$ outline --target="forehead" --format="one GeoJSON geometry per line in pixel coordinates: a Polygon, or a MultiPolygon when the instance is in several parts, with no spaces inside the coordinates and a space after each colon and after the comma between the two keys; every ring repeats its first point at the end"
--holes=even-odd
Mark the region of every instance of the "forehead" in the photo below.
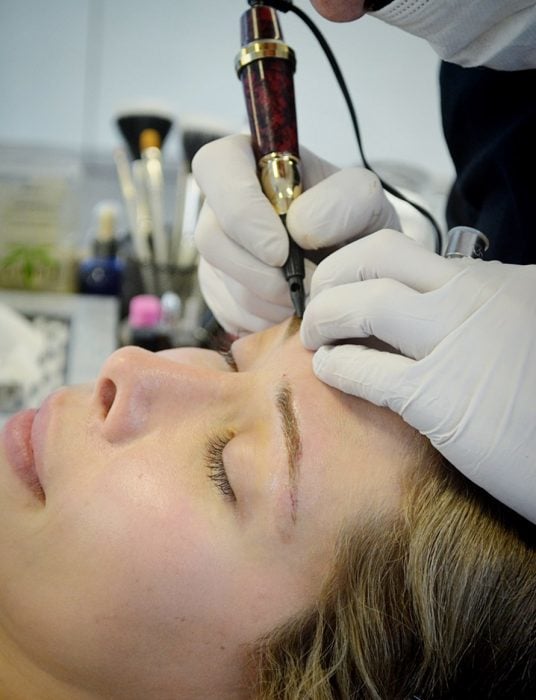
{"type": "Polygon", "coordinates": [[[319,380],[313,373],[311,359],[313,354],[303,348],[297,335],[282,342],[281,352],[289,369],[297,417],[302,437],[302,453],[299,482],[299,498],[302,511],[308,512],[321,522],[325,516],[332,523],[347,518],[359,517],[360,513],[371,508],[391,508],[398,498],[402,476],[407,466],[406,456],[409,440],[414,431],[395,414],[387,409],[378,407],[364,400],[335,390],[319,380]]]}

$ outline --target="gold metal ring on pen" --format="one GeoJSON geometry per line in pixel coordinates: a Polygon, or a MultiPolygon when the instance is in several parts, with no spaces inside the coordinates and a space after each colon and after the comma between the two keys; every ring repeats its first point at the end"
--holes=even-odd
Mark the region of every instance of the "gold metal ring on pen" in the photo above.
{"type": "Polygon", "coordinates": [[[268,58],[279,58],[291,61],[293,71],[295,69],[296,63],[295,54],[292,48],[283,42],[278,40],[257,40],[248,44],[241,49],[235,61],[235,67],[238,74],[247,65],[257,60],[268,58]]]}

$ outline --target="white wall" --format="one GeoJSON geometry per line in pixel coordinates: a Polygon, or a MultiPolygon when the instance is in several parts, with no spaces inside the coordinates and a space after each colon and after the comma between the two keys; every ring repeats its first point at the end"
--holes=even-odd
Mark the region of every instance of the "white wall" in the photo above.
{"type": "MultiPolygon", "coordinates": [[[[234,131],[245,127],[245,114],[241,86],[234,73],[234,59],[239,47],[239,17],[248,7],[244,0],[0,0],[0,141],[52,145],[84,150],[109,152],[118,141],[112,118],[117,108],[145,99],[167,104],[183,123],[199,118],[219,121],[234,131]]],[[[297,5],[311,13],[328,38],[345,74],[356,105],[367,154],[370,160],[388,159],[410,163],[441,176],[450,177],[452,169],[441,133],[437,81],[438,59],[424,42],[370,18],[346,25],[335,25],[316,16],[307,0],[298,0],[297,5]]],[[[315,39],[296,16],[288,14],[280,16],[286,40],[295,49],[298,60],[296,86],[300,142],[341,166],[359,161],[346,109],[327,64],[315,39]]],[[[167,150],[173,152],[175,145],[171,140],[167,150]]]]}

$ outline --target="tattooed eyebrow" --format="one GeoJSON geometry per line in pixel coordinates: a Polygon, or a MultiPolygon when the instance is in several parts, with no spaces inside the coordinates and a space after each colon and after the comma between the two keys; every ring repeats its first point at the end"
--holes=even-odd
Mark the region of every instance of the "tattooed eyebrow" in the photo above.
{"type": "Polygon", "coordinates": [[[288,460],[291,512],[292,519],[294,523],[296,522],[298,501],[297,494],[297,489],[302,448],[301,436],[294,406],[292,388],[288,380],[284,379],[280,384],[277,390],[276,399],[276,404],[280,415],[282,428],[288,460]]]}

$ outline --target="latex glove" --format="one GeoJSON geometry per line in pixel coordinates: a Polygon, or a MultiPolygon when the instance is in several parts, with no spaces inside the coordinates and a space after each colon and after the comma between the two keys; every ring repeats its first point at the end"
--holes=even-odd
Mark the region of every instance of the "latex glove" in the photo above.
{"type": "MultiPolygon", "coordinates": [[[[237,334],[261,330],[288,317],[293,311],[287,284],[281,269],[288,255],[288,237],[278,216],[261,190],[249,135],[235,135],[207,144],[195,156],[192,166],[195,177],[206,198],[195,232],[196,244],[200,253],[199,278],[201,289],[208,305],[221,325],[229,332],[237,334]]],[[[399,227],[398,217],[392,205],[386,198],[378,179],[367,170],[355,168],[340,170],[301,147],[303,184],[306,191],[292,203],[287,216],[288,231],[303,249],[317,252],[311,257],[322,259],[322,249],[332,250],[337,246],[384,227],[399,227]]],[[[311,275],[316,265],[306,260],[305,290],[307,295],[311,275]]]]}
{"type": "Polygon", "coordinates": [[[403,235],[384,230],[332,254],[319,265],[312,280],[311,297],[300,332],[305,347],[317,350],[312,363],[318,377],[332,386],[392,410],[430,439],[433,445],[467,477],[530,520],[536,523],[536,266],[517,266],[471,259],[447,260],[418,246],[403,235]],[[373,335],[399,351],[401,355],[359,345],[331,343],[347,338],[364,338],[373,335]]]}

